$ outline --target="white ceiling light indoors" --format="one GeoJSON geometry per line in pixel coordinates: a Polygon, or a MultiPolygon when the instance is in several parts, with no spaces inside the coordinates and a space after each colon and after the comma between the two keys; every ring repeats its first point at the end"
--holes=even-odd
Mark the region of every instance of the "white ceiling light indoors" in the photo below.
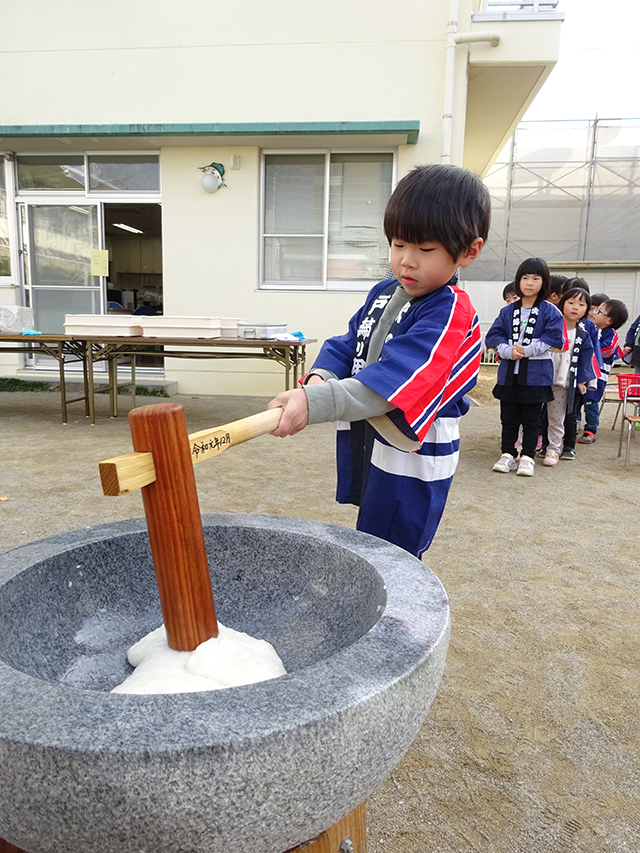
{"type": "Polygon", "coordinates": [[[113,227],[116,227],[132,233],[142,234],[145,232],[141,230],[123,223],[113,223],[113,227]]]}

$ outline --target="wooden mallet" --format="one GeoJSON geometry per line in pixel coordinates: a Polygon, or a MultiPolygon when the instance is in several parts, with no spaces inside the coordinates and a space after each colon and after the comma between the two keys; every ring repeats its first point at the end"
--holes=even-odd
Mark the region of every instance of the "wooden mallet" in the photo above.
{"type": "Polygon", "coordinates": [[[163,403],[135,408],[129,415],[134,452],[98,463],[103,491],[106,496],[124,495],[141,487],[153,559],[169,646],[180,651],[191,651],[203,642],[219,635],[193,467],[196,463],[218,455],[228,448],[272,431],[278,427],[283,409],[276,408],[221,426],[188,435],[183,405],[176,403],[163,403]]]}

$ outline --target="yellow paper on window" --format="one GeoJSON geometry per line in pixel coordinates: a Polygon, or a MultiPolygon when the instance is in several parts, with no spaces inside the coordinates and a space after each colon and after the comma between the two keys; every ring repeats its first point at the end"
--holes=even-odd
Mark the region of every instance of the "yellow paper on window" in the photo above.
{"type": "Polygon", "coordinates": [[[92,249],[91,252],[91,275],[96,276],[107,276],[109,273],[108,265],[109,261],[109,250],[92,249]]]}

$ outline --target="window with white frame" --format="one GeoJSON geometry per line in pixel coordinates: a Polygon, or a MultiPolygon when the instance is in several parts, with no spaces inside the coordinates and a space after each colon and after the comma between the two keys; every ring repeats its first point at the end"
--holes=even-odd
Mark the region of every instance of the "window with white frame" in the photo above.
{"type": "Polygon", "coordinates": [[[43,191],[114,192],[158,192],[160,188],[159,155],[146,153],[68,154],[35,154],[19,155],[17,159],[17,179],[19,192],[43,191]]]}
{"type": "Polygon", "coordinates": [[[358,153],[324,152],[320,153],[264,153],[264,177],[261,286],[265,288],[360,289],[382,279],[389,262],[389,247],[382,228],[384,211],[392,189],[393,175],[393,153],[358,153]]]}

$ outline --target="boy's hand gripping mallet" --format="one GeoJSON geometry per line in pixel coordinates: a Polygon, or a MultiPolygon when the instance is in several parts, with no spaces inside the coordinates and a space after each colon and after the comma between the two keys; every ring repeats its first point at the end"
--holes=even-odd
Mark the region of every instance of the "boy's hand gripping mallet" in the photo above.
{"type": "Polygon", "coordinates": [[[220,454],[227,448],[272,431],[278,426],[283,410],[276,408],[221,426],[188,435],[184,408],[178,403],[165,403],[135,408],[129,415],[134,452],[98,463],[104,494],[110,496],[122,495],[141,488],[153,559],[169,646],[180,651],[191,651],[201,643],[219,635],[193,468],[196,463],[220,454]]]}

